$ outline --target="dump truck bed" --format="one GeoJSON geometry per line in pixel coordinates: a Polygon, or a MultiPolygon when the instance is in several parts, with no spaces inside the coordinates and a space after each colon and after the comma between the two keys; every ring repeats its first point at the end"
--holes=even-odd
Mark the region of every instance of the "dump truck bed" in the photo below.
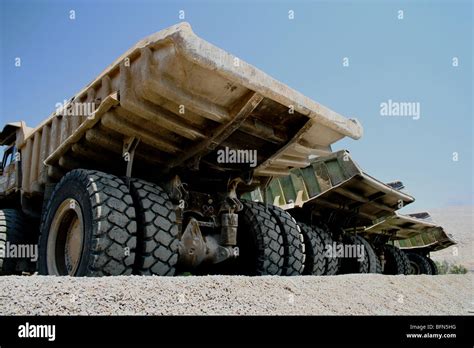
{"type": "Polygon", "coordinates": [[[329,155],[316,158],[309,167],[292,169],[288,176],[273,179],[265,190],[258,189],[246,195],[249,199],[262,201],[279,206],[285,209],[291,209],[296,207],[309,209],[318,214],[324,214],[325,210],[338,215],[337,219],[341,221],[348,221],[351,227],[370,226],[378,219],[389,216],[402,207],[413,202],[413,197],[395,188],[397,186],[383,183],[367,174],[361,169],[345,149],[329,155]]]}
{"type": "Polygon", "coordinates": [[[402,249],[424,249],[428,251],[435,251],[443,249],[456,244],[454,238],[443,229],[443,227],[433,222],[428,212],[423,213],[409,214],[406,215],[397,213],[394,215],[375,224],[364,231],[365,235],[378,234],[390,235],[396,246],[402,249]]]}
{"type": "Polygon", "coordinates": [[[265,189],[259,188],[251,192],[244,194],[244,198],[276,205],[297,214],[297,207],[316,215],[330,215],[349,232],[356,232],[370,239],[378,235],[385,235],[399,247],[403,249],[422,249],[427,252],[440,250],[457,243],[441,226],[432,221],[430,215],[426,212],[406,215],[400,214],[396,211],[415,201],[413,197],[406,193],[401,191],[404,187],[401,182],[383,183],[364,172],[345,149],[327,156],[322,156],[313,161],[309,167],[292,169],[287,177],[273,178],[265,189]]]}
{"type": "Polygon", "coordinates": [[[280,176],[288,174],[291,168],[302,168],[309,165],[308,156],[331,153],[331,144],[346,136],[356,139],[362,135],[362,129],[357,120],[347,119],[297,92],[243,61],[196,36],[187,23],[181,23],[147,37],[121,56],[90,84],[73,97],[65,110],[77,111],[73,117],[63,110],[59,114],[55,112],[38,127],[16,143],[22,151],[22,163],[32,169],[23,168],[22,189],[24,193],[40,192],[47,180],[60,178],[65,171],[79,167],[112,169],[123,164],[124,143],[139,139],[135,155],[136,167],[144,170],[157,169],[161,171],[199,169],[210,174],[239,172],[254,169],[255,177],[280,176]],[[216,150],[224,148],[257,150],[257,167],[216,162],[216,150]],[[93,113],[82,112],[93,105],[93,113]]]}

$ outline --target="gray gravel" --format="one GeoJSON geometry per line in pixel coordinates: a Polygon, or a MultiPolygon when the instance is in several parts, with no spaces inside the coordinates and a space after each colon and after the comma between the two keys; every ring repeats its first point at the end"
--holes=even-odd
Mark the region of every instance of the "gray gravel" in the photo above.
{"type": "Polygon", "coordinates": [[[470,314],[474,308],[473,297],[473,275],[411,276],[389,276],[369,274],[347,275],[320,277],[312,276],[290,277],[231,277],[227,276],[189,277],[141,277],[137,276],[98,278],[81,278],[42,276],[16,276],[0,277],[0,314],[7,315],[191,315],[198,314],[221,315],[364,315],[470,314]]]}

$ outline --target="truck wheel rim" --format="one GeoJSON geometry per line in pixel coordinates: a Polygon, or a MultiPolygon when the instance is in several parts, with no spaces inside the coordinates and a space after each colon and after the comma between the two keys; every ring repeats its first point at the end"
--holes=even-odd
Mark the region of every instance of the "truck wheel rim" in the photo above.
{"type": "Polygon", "coordinates": [[[410,261],[410,274],[415,275],[420,274],[420,271],[418,265],[414,262],[410,261]]]}
{"type": "Polygon", "coordinates": [[[51,224],[48,240],[47,251],[47,255],[48,273],[55,275],[75,275],[79,266],[83,248],[84,236],[84,228],[82,211],[78,202],[73,199],[66,199],[61,204],[56,211],[51,224]]]}

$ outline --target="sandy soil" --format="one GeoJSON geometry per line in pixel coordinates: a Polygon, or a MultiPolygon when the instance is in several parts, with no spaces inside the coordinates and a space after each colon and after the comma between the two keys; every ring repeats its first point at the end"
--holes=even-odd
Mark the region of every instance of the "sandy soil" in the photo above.
{"type": "Polygon", "coordinates": [[[433,220],[443,226],[448,233],[451,233],[458,242],[459,244],[431,254],[432,258],[437,261],[441,261],[445,260],[451,263],[460,264],[464,265],[470,272],[474,272],[474,206],[460,206],[458,207],[452,207],[436,209],[429,211],[433,218],[433,220]]]}
{"type": "Polygon", "coordinates": [[[0,277],[0,314],[7,315],[176,315],[208,314],[213,315],[381,315],[396,315],[465,314],[474,313],[473,290],[474,275],[414,276],[389,276],[370,274],[354,274],[326,277],[305,276],[299,277],[237,277],[219,276],[197,277],[140,277],[78,278],[41,276],[21,277],[0,277]]]}

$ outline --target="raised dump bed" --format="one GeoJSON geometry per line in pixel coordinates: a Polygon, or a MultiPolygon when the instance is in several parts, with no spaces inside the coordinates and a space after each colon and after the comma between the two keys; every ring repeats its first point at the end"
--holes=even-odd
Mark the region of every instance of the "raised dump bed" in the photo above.
{"type": "Polygon", "coordinates": [[[435,223],[427,212],[404,215],[397,213],[365,229],[364,233],[368,238],[372,238],[374,234],[385,235],[390,235],[395,245],[402,249],[411,251],[418,250],[423,250],[426,252],[441,250],[457,243],[452,236],[445,231],[443,227],[435,223]]]}
{"type": "MultiPolygon", "coordinates": [[[[125,53],[67,103],[34,129],[28,128],[23,122],[8,124],[0,134],[0,145],[6,145],[0,179],[0,226],[6,226],[7,231],[0,231],[0,245],[8,242],[39,243],[38,270],[42,274],[87,276],[137,274],[172,275],[181,271],[234,273],[250,275],[297,275],[303,272],[305,257],[300,231],[289,214],[276,208],[239,200],[240,195],[266,183],[270,178],[288,175],[291,169],[308,167],[310,156],[329,155],[333,143],[346,136],[356,139],[362,135],[362,128],[356,120],[348,119],[311,100],[252,66],[197,37],[185,22],[147,37],[125,53]]],[[[9,274],[27,269],[16,262],[4,262],[0,256],[0,273],[9,274]]]]}
{"type": "MultiPolygon", "coordinates": [[[[58,181],[66,171],[76,168],[93,168],[124,175],[123,153],[135,147],[133,171],[137,176],[148,177],[177,172],[192,179],[188,172],[197,168],[209,178],[226,178],[232,174],[253,171],[255,182],[261,177],[288,175],[290,168],[303,168],[309,165],[308,156],[331,153],[331,144],[346,136],[358,139],[363,131],[357,120],[347,119],[306,97],[236,57],[216,47],[195,35],[187,23],[181,23],[147,37],[125,53],[106,69],[90,84],[74,96],[63,110],[54,113],[35,129],[21,128],[16,140],[17,148],[22,152],[22,193],[28,195],[43,192],[45,183],[58,181]],[[255,168],[246,164],[218,163],[216,150],[226,148],[256,150],[257,159],[255,168]]],[[[12,125],[3,132],[0,140],[5,140],[16,126],[12,125]]]]}
{"type": "Polygon", "coordinates": [[[272,204],[291,211],[294,215],[306,220],[312,215],[320,216],[326,221],[330,220],[345,228],[354,227],[370,226],[379,219],[393,215],[395,211],[413,202],[415,198],[399,190],[404,187],[400,182],[385,184],[365,173],[351,157],[348,151],[342,150],[327,156],[323,156],[316,159],[307,167],[293,169],[288,176],[273,179],[264,190],[258,189],[246,195],[247,198],[272,204]]]}

